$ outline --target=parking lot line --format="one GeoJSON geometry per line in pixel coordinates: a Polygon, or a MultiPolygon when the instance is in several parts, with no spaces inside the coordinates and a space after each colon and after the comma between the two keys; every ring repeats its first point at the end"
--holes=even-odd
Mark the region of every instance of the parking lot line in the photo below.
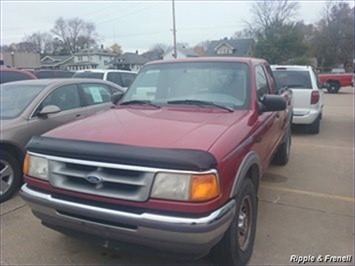
{"type": "Polygon", "coordinates": [[[272,186],[266,185],[261,185],[260,187],[262,188],[275,190],[285,192],[289,192],[294,193],[311,196],[315,197],[324,198],[341,201],[344,201],[354,203],[354,197],[348,197],[336,195],[327,194],[314,192],[301,190],[293,189],[289,188],[272,186]]]}
{"type": "Polygon", "coordinates": [[[323,148],[338,149],[351,150],[355,150],[355,148],[353,147],[338,146],[330,145],[325,145],[315,144],[307,143],[297,142],[297,145],[300,145],[309,146],[323,148]]]}

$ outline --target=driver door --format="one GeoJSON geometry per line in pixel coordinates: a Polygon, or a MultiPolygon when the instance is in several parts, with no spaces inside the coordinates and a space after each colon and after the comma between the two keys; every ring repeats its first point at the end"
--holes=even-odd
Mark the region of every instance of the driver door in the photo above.
{"type": "Polygon", "coordinates": [[[82,107],[79,91],[77,85],[73,84],[59,87],[55,89],[48,94],[34,111],[31,117],[28,122],[28,126],[31,136],[40,135],[52,129],[81,117],[82,107]],[[58,106],[61,110],[60,112],[43,116],[39,114],[42,109],[48,105],[54,105],[58,106]]]}

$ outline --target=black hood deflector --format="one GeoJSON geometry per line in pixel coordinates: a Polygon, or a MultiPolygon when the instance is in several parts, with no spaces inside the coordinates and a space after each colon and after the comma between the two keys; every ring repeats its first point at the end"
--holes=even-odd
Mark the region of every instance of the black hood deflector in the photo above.
{"type": "Polygon", "coordinates": [[[191,149],[158,148],[148,147],[143,147],[130,145],[96,142],[76,140],[54,138],[39,136],[34,136],[26,146],[28,151],[45,155],[49,155],[67,158],[86,160],[129,165],[150,167],[166,169],[186,170],[195,171],[204,171],[216,168],[217,163],[215,157],[210,153],[206,151],[191,149]]]}

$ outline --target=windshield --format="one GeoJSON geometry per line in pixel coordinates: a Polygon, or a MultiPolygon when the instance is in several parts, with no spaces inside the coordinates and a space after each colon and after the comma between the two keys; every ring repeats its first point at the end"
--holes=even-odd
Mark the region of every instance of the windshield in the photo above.
{"type": "Polygon", "coordinates": [[[278,89],[282,89],[281,88],[286,86],[290,88],[305,89],[312,89],[312,86],[311,79],[309,71],[301,71],[281,70],[275,70],[277,71],[273,71],[273,73],[276,83],[278,89]]]}
{"type": "Polygon", "coordinates": [[[33,100],[45,87],[45,85],[28,85],[20,84],[22,85],[12,84],[3,84],[0,88],[0,115],[1,119],[9,119],[13,118],[18,117],[33,100]]]}
{"type": "Polygon", "coordinates": [[[100,79],[102,80],[104,76],[104,73],[91,72],[87,71],[89,72],[80,72],[73,75],[73,78],[85,78],[100,79]]]}
{"type": "Polygon", "coordinates": [[[233,108],[243,109],[249,107],[249,68],[247,64],[230,62],[190,62],[188,63],[172,63],[148,65],[142,69],[126,93],[121,102],[125,102],[134,100],[149,101],[152,103],[161,105],[166,104],[174,104],[174,101],[183,100],[196,100],[209,102],[233,108]]]}

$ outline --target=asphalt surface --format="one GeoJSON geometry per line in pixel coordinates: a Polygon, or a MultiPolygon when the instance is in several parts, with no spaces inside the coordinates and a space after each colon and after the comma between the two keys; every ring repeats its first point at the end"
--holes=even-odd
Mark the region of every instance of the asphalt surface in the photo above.
{"type": "MultiPolygon", "coordinates": [[[[325,94],[325,107],[319,135],[309,135],[303,127],[293,128],[291,155],[288,165],[284,167],[271,166],[262,181],[259,193],[259,206],[257,232],[253,255],[248,265],[298,264],[290,261],[291,256],[337,256],[352,255],[352,263],[316,263],[327,265],[354,265],[354,88],[348,87],[341,90],[339,94],[325,94]]],[[[1,265],[29,264],[56,265],[81,265],[158,264],[183,264],[183,260],[152,254],[139,250],[109,250],[87,242],[67,237],[42,226],[18,195],[7,202],[1,204],[1,265]]],[[[187,264],[212,264],[207,256],[195,262],[184,263],[187,264]]]]}

